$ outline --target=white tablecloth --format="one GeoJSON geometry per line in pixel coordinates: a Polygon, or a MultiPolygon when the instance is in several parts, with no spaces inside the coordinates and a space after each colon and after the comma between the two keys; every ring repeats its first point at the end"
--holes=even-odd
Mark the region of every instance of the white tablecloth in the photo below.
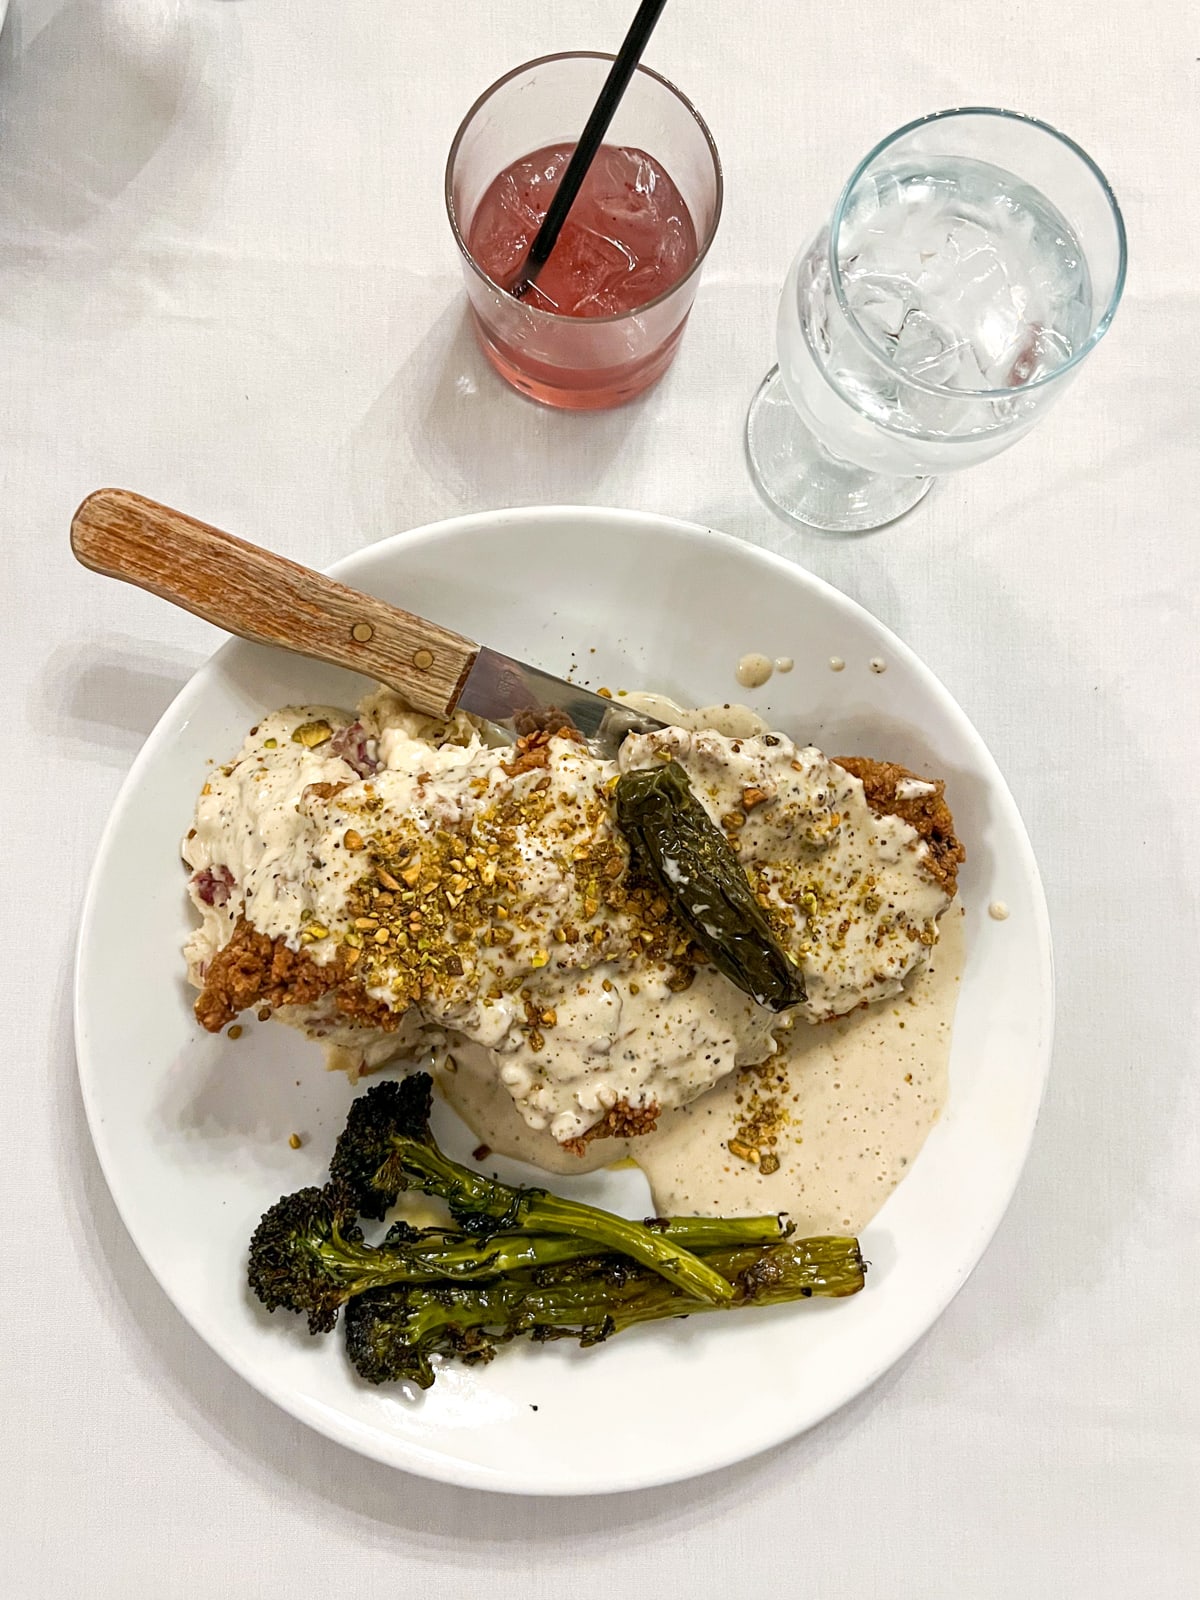
{"type": "Polygon", "coordinates": [[[757,1593],[908,1600],[1194,1595],[1200,1578],[1200,1189],[1197,943],[1200,474],[1197,162],[1200,25],[1193,0],[1113,7],[1091,0],[828,7],[672,3],[648,55],[708,116],[726,165],[727,209],[677,365],[645,402],[606,416],[549,415],[500,388],[471,345],[440,193],[445,150],[464,107],[503,69],[546,50],[614,46],[633,0],[193,0],[15,0],[0,42],[0,346],[6,780],[0,855],[5,956],[0,1357],[0,1593],[21,1600],[299,1596],[711,1597],[757,1593]],[[148,596],[88,577],[69,558],[66,524],[80,497],[105,482],[135,487],[316,565],[401,528],[469,510],[531,502],[598,502],[678,513],[792,556],[864,602],[921,652],[973,717],[1012,783],[1042,863],[1056,931],[1060,1012],[1054,1070],[1032,1158],[1009,1216],[976,1275],[923,1345],[873,1390],[813,1434],[739,1468],[668,1490],[575,1503],[488,1498],[405,1477],[355,1457],[290,1421],[224,1368],[168,1305],[124,1233],[92,1155],[76,1084],[70,1016],[71,949],[80,897],[106,812],[141,740],[218,636],[148,596]],[[1125,204],[1133,263],[1114,331],[1059,408],[1014,452],[938,487],[911,518],[877,536],[841,544],[788,531],[758,504],[742,462],[743,410],[770,356],[774,299],[789,260],[863,150],[913,114],[955,103],[1007,104],[1047,117],[1095,153],[1125,204]]]}

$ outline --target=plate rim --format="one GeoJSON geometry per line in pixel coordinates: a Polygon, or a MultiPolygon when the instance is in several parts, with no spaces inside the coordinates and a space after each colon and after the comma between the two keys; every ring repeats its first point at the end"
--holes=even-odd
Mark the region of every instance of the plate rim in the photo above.
{"type": "Polygon", "coordinates": [[[328,576],[353,584],[355,564],[374,556],[482,528],[497,530],[518,520],[550,523],[564,518],[611,526],[614,521],[654,527],[672,540],[699,540],[701,547],[726,549],[732,541],[750,561],[813,590],[827,605],[870,623],[896,657],[919,671],[954,718],[988,776],[988,792],[1006,810],[1031,895],[1037,959],[1045,974],[1044,1025],[1033,1052],[1037,1073],[1036,1096],[1008,1182],[969,1259],[936,1302],[926,1303],[919,1328],[893,1339],[867,1373],[831,1392],[799,1427],[788,1421],[750,1446],[705,1452],[697,1465],[557,1488],[498,1477],[492,1469],[366,1425],[256,1368],[240,1355],[237,1340],[223,1331],[218,1318],[194,1315],[157,1273],[122,1199],[85,1059],[89,1046],[83,978],[89,930],[96,915],[100,883],[124,813],[180,704],[218,676],[226,659],[246,647],[237,636],[224,640],[189,677],[156,720],[119,787],[98,840],[81,907],[74,949],[72,1012],[77,1075],[92,1144],[116,1211],[155,1283],[184,1321],[232,1371],[285,1413],[337,1443],[386,1466],[461,1487],[529,1497],[562,1498],[630,1492],[691,1480],[759,1456],[813,1429],[870,1388],[936,1324],[978,1266],[1007,1213],[1027,1163],[1045,1097],[1055,1032],[1056,986],[1049,910],[1037,860],[1016,800],[982,735],[939,677],[906,642],[864,605],[794,560],[706,524],[651,511],[590,505],[555,504],[498,508],[444,518],[361,545],[323,568],[328,576]]]}

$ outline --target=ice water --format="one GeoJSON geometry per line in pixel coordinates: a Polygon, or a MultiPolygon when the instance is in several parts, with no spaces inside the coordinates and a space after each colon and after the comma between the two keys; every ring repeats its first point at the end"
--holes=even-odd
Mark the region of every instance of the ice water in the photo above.
{"type": "MultiPolygon", "coordinates": [[[[690,212],[673,180],[658,161],[642,150],[602,144],[591,165],[552,252],[525,300],[534,308],[587,319],[636,311],[678,282],[695,262],[698,252],[696,232],[690,212]]],[[[484,194],[472,218],[467,243],[472,258],[502,287],[510,282],[525,259],[573,153],[574,143],[565,142],[532,152],[500,172],[484,194]]]]}
{"type": "Polygon", "coordinates": [[[1032,424],[1041,391],[1027,387],[1061,368],[1088,338],[1092,324],[1092,291],[1085,255],[1069,224],[1044,195],[1001,168],[972,159],[913,160],[880,170],[858,184],[839,230],[838,259],[846,303],[858,327],[845,316],[832,285],[826,232],[794,266],[779,314],[779,356],[788,395],[829,450],[874,471],[913,475],[966,465],[990,455],[1032,424]]]}

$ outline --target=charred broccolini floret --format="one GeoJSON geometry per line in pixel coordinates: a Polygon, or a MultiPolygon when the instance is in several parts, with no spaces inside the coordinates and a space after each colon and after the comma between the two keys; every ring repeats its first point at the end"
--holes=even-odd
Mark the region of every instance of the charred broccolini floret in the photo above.
{"type": "Polygon", "coordinates": [[[341,1305],[362,1286],[377,1286],[379,1279],[370,1275],[374,1252],[364,1243],[352,1194],[343,1186],[333,1183],[322,1187],[307,1187],[281,1199],[262,1216],[251,1238],[248,1273],[250,1288],[270,1312],[280,1307],[306,1315],[313,1334],[333,1328],[341,1305]]]}

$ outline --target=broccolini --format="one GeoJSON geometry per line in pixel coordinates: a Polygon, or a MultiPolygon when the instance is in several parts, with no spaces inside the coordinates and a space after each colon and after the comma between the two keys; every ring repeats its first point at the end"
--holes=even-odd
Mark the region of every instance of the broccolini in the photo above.
{"type": "Polygon", "coordinates": [[[793,1240],[785,1217],[651,1219],[640,1223],[536,1189],[509,1186],[450,1160],[437,1146],[428,1125],[432,1081],[422,1073],[397,1083],[383,1082],[354,1101],[331,1163],[330,1183],[283,1197],[264,1214],[251,1238],[249,1287],[269,1310],[284,1308],[305,1316],[314,1335],[333,1328],[344,1306],[349,1357],[362,1377],[373,1383],[402,1380],[427,1388],[434,1380],[433,1356],[488,1361],[501,1345],[524,1335],[536,1343],[569,1337],[593,1345],[639,1322],[804,1298],[853,1294],[862,1287],[864,1268],[856,1239],[835,1237],[793,1240]],[[455,1226],[418,1229],[397,1220],[377,1245],[364,1239],[359,1217],[380,1218],[406,1188],[444,1199],[455,1226]]]}
{"type": "MultiPolygon", "coordinates": [[[[593,1346],[638,1323],[723,1309],[679,1294],[655,1274],[632,1262],[603,1258],[491,1283],[412,1285],[371,1292],[352,1302],[346,1317],[347,1350],[361,1377],[374,1384],[404,1380],[426,1389],[435,1381],[431,1357],[438,1354],[477,1363],[491,1359],[499,1346],[525,1334],[537,1342],[568,1338],[593,1346]]],[[[730,1283],[732,1307],[773,1304],[818,1296],[840,1297],[855,1293],[863,1287],[864,1268],[857,1241],[848,1237],[821,1237],[769,1246],[721,1252],[706,1258],[730,1283]]]]}
{"type": "MultiPolygon", "coordinates": [[[[248,1276],[251,1290],[270,1311],[281,1308],[307,1316],[311,1333],[325,1332],[334,1326],[341,1306],[369,1290],[407,1283],[463,1282],[527,1272],[597,1255],[592,1239],[507,1232],[483,1236],[437,1228],[417,1230],[402,1221],[395,1222],[378,1247],[364,1241],[352,1195],[344,1184],[334,1181],[322,1188],[310,1187],[284,1197],[265,1213],[251,1239],[248,1276]]],[[[727,1219],[669,1219],[652,1225],[657,1237],[686,1249],[710,1250],[778,1243],[789,1231],[778,1216],[727,1219]]]]}
{"type": "Polygon", "coordinates": [[[355,1195],[361,1215],[381,1217],[403,1190],[416,1189],[444,1200],[462,1231],[481,1235],[517,1230],[589,1240],[599,1249],[611,1250],[644,1263],[682,1293],[717,1305],[730,1304],[733,1292],[728,1282],[700,1259],[662,1233],[581,1202],[564,1199],[541,1188],[517,1188],[452,1162],[437,1146],[428,1127],[432,1080],[422,1072],[402,1081],[380,1083],[354,1101],[331,1163],[331,1176],[355,1195]]]}

